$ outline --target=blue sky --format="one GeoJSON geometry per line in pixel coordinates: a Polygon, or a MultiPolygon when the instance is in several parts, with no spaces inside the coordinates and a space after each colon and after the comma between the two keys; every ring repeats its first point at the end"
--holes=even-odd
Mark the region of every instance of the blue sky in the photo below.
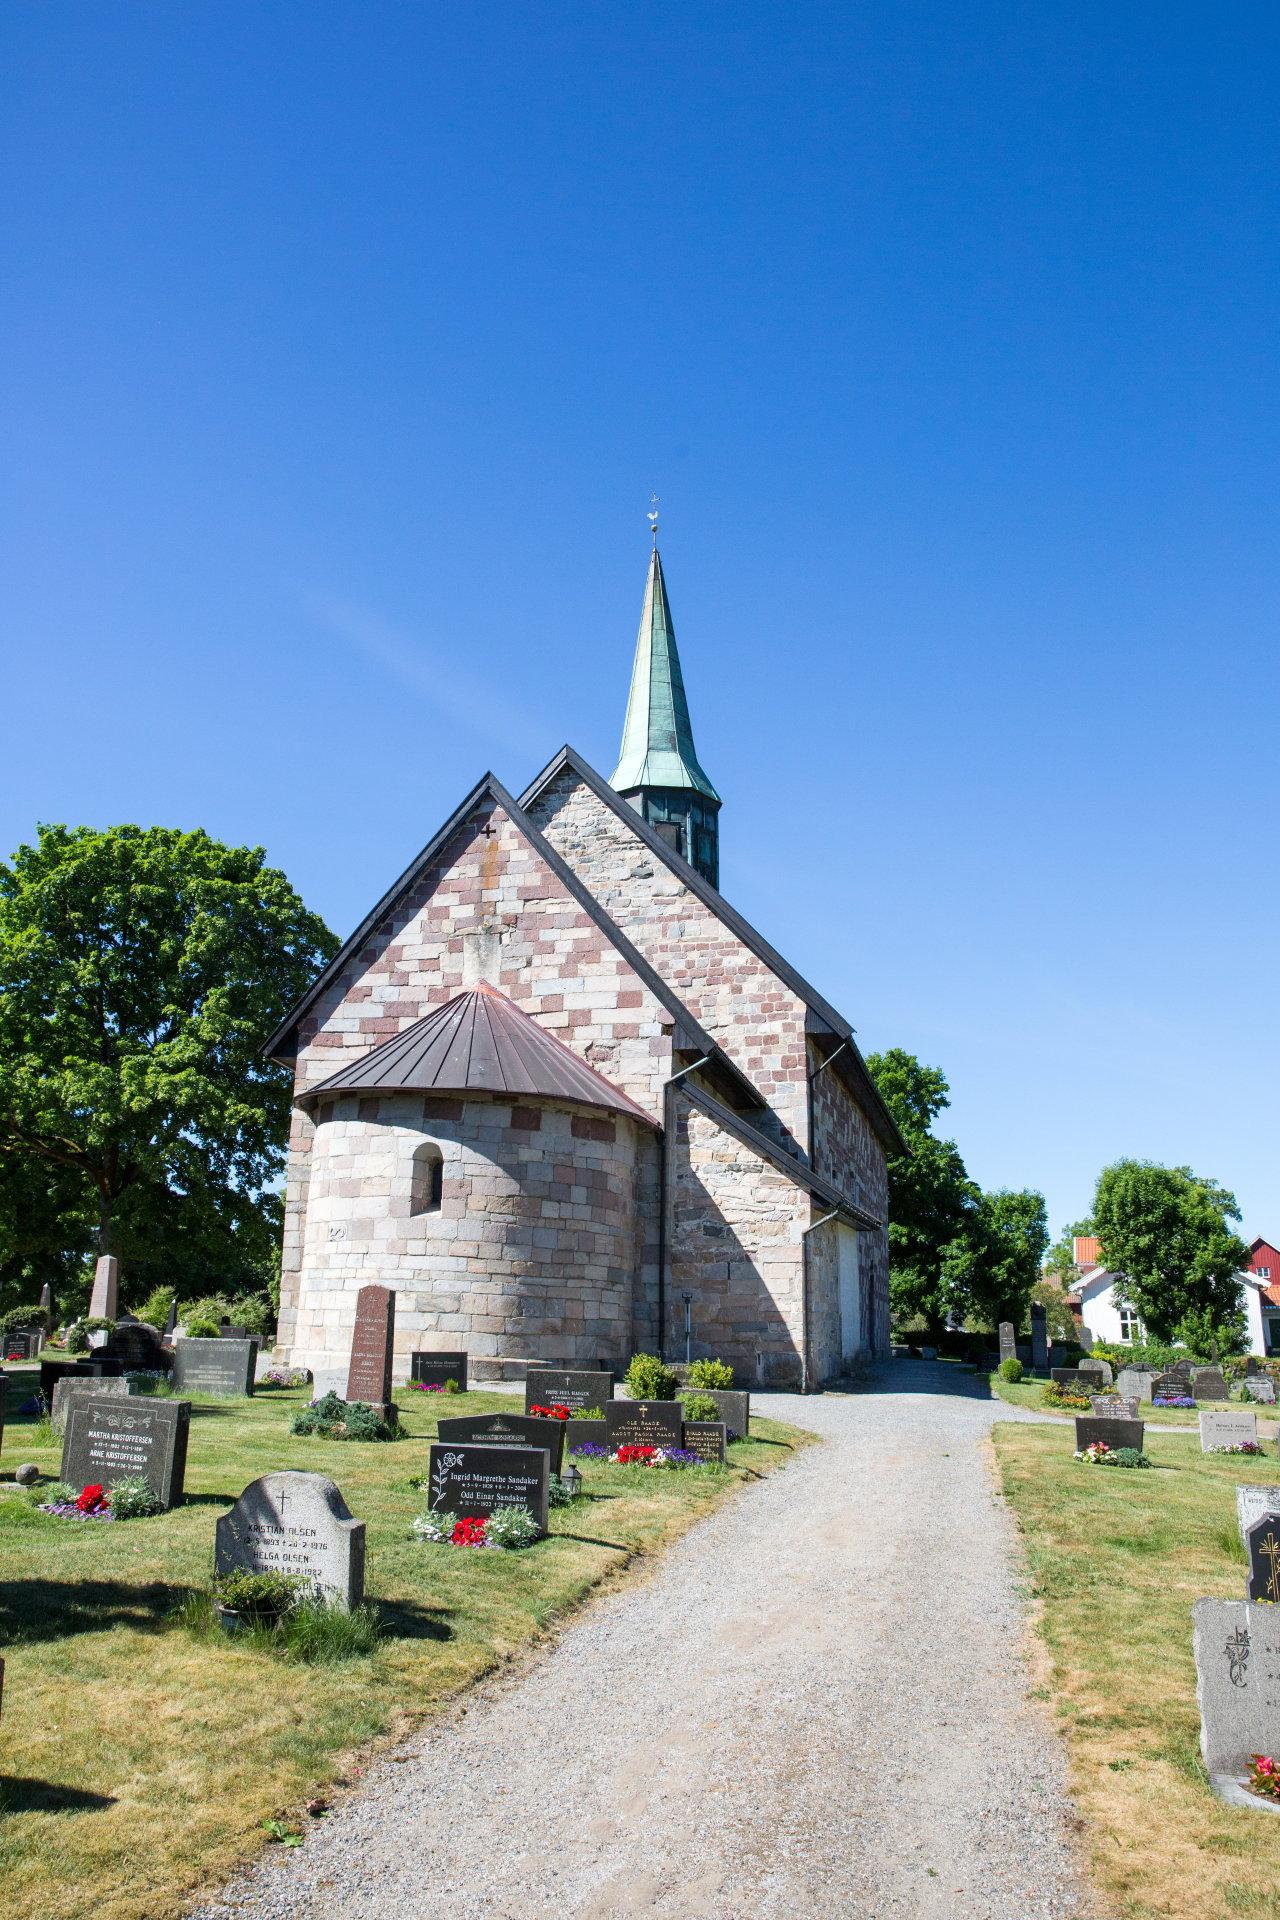
{"type": "Polygon", "coordinates": [[[723,793],[723,889],[854,1021],[866,1050],[898,1043],[945,1067],[954,1089],[948,1124],[983,1184],[1041,1187],[1055,1226],[1087,1207],[1098,1168],[1123,1153],[1188,1163],[1237,1189],[1249,1231],[1278,1232],[1275,848],[1278,92],[1280,17],[1267,6],[940,4],[550,6],[10,4],[0,25],[0,215],[6,468],[0,517],[7,697],[0,712],[0,848],[16,846],[40,820],[173,822],[260,844],[344,934],[487,766],[518,787],[568,738],[607,774],[616,752],[642,589],[649,493],[661,495],[664,561],[702,759],[723,793]]]}

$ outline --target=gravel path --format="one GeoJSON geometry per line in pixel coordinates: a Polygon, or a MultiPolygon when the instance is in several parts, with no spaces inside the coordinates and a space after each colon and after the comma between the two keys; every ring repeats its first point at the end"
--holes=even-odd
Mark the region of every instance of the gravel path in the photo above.
{"type": "Polygon", "coordinates": [[[493,1683],[372,1769],[359,1791],[291,1853],[278,1851],[201,1913],[201,1920],[427,1920],[528,1920],[532,1913],[587,1920],[651,1914],[681,1920],[882,1920],[1072,1920],[1087,1910],[1070,1848],[1062,1756],[1044,1717],[1026,1701],[1012,1524],[993,1492],[985,1442],[993,1418],[1036,1418],[984,1397],[970,1377],[936,1363],[893,1361],[869,1390],[804,1399],[769,1395],[767,1413],[819,1432],[826,1443],[732,1500],[666,1554],[654,1575],[598,1601],[515,1677],[493,1683]]]}

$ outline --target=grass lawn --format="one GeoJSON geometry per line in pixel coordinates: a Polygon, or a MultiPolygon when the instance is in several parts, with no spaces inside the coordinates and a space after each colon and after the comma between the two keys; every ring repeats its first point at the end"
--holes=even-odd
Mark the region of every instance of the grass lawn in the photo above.
{"type": "MultiPolygon", "coordinates": [[[[731,1466],[670,1473],[583,1464],[587,1498],[551,1514],[551,1536],[523,1553],[479,1552],[418,1544],[410,1528],[426,1497],[407,1483],[424,1470],[437,1413],[513,1410],[510,1394],[397,1395],[408,1438],[387,1444],[355,1444],[290,1436],[287,1428],[305,1389],[231,1401],[193,1399],[185,1504],[171,1513],[124,1523],[72,1522],[36,1513],[11,1476],[26,1459],[56,1478],[61,1446],[48,1430],[10,1412],[0,1484],[0,1641],[7,1662],[0,1739],[0,1859],[7,1915],[56,1920],[160,1920],[266,1843],[259,1823],[279,1813],[302,1825],[305,1798],[353,1776],[361,1746],[406,1727],[518,1652],[604,1580],[677,1536],[744,1482],[781,1466],[812,1436],[753,1416],[751,1439],[731,1447],[731,1466]],[[327,1666],[301,1665],[221,1635],[202,1640],[170,1617],[186,1595],[209,1584],[216,1517],[261,1473],[294,1466],[332,1476],[367,1529],[366,1598],[377,1606],[385,1635],[374,1654],[327,1666]]],[[[10,1373],[10,1409],[29,1394],[34,1374],[10,1373]]]]}
{"type": "MultiPolygon", "coordinates": [[[[1199,1412],[1223,1404],[1234,1411],[1253,1411],[1259,1415],[1259,1437],[1266,1439],[1276,1432],[1275,1417],[1271,1410],[1254,1403],[1230,1401],[1226,1403],[1206,1403],[1195,1409],[1163,1408],[1154,1409],[1148,1404],[1139,1404],[1139,1416],[1150,1427],[1185,1428],[1198,1434],[1199,1412]]],[[[1005,1382],[995,1371],[988,1376],[992,1391],[997,1397],[1012,1405],[1074,1419],[1076,1412],[1087,1413],[1087,1409],[1067,1410],[1045,1407],[1043,1400],[1044,1380],[1024,1380],[1018,1383],[1005,1382]]]]}
{"type": "Polygon", "coordinates": [[[1004,1423],[993,1429],[1004,1488],[1022,1531],[1051,1672],[1045,1695],[1057,1711],[1068,1742],[1074,1794],[1085,1821],[1096,1885],[1124,1920],[1209,1920],[1236,1915],[1280,1917],[1280,1816],[1226,1807],[1208,1789],[1200,1755],[1190,1608],[1197,1597],[1244,1598],[1245,1558],[1237,1531],[1235,1485],[1280,1482],[1280,1465],[1274,1453],[1257,1458],[1203,1455],[1183,1438],[1159,1433],[1147,1438],[1153,1471],[1088,1468],[1073,1460],[1069,1437],[1057,1426],[1004,1423]]]}

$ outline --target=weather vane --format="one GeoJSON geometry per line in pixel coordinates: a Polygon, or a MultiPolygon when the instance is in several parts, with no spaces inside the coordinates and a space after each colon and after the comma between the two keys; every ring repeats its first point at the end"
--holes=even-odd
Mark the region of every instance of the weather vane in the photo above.
{"type": "Polygon", "coordinates": [[[656,551],[658,538],[658,512],[659,498],[655,492],[651,497],[651,508],[647,516],[650,522],[654,548],[656,551]]]}

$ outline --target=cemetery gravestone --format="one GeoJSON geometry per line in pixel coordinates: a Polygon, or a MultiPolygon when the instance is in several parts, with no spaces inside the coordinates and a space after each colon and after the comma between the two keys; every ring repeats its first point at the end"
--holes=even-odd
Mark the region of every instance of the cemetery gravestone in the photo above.
{"type": "Polygon", "coordinates": [[[253,1394],[256,1366],[257,1340],[227,1341],[215,1338],[180,1338],[175,1341],[172,1380],[175,1392],[195,1392],[208,1395],[241,1397],[253,1394]]]}
{"type": "Polygon", "coordinates": [[[999,1356],[1001,1364],[1007,1360],[1016,1358],[1016,1335],[1013,1323],[1006,1321],[1000,1323],[998,1335],[999,1341],[999,1356]]]}
{"type": "Polygon", "coordinates": [[[726,1457],[726,1433],[725,1422],[699,1421],[684,1421],[683,1430],[683,1445],[686,1450],[697,1454],[701,1460],[716,1464],[724,1464],[726,1457]]]}
{"type": "Polygon", "coordinates": [[[1242,1542],[1247,1540],[1249,1530],[1257,1521],[1265,1517],[1274,1517],[1280,1525],[1280,1487],[1274,1486],[1249,1485],[1236,1487],[1239,1526],[1242,1542]]]}
{"type": "Polygon", "coordinates": [[[1134,1399],[1127,1399],[1114,1395],[1092,1395],[1090,1401],[1092,1414],[1096,1416],[1111,1417],[1133,1420],[1138,1418],[1138,1401],[1134,1399]]]}
{"type": "Polygon", "coordinates": [[[222,1321],[219,1326],[219,1338],[242,1340],[250,1337],[247,1327],[233,1325],[226,1321],[222,1321]]]}
{"type": "Polygon", "coordinates": [[[466,1443],[457,1445],[433,1443],[428,1454],[429,1509],[435,1513],[451,1512],[463,1517],[486,1518],[500,1507],[524,1507],[545,1533],[548,1520],[549,1457],[545,1449],[466,1443]]]}
{"type": "Polygon", "coordinates": [[[128,1477],[143,1476],[165,1509],[182,1503],[191,1405],[187,1401],[85,1396],[73,1401],[67,1419],[62,1456],[61,1479],[79,1489],[95,1483],[109,1487],[128,1477]]]}
{"type": "Polygon", "coordinates": [[[1157,1377],[1158,1369],[1136,1365],[1123,1367],[1116,1378],[1116,1388],[1122,1397],[1135,1399],[1141,1401],[1150,1397],[1152,1382],[1157,1377]]]}
{"type": "Polygon", "coordinates": [[[335,1482],[320,1474],[292,1470],[269,1473],[250,1484],[216,1526],[215,1573],[239,1571],[281,1573],[304,1577],[315,1597],[346,1608],[358,1606],[363,1598],[365,1561],[365,1523],[354,1519],[335,1482]]]}
{"type": "Polygon", "coordinates": [[[1220,1368],[1214,1367],[1204,1367],[1196,1370],[1192,1376],[1194,1396],[1198,1402],[1226,1402],[1229,1396],[1226,1380],[1220,1368]]]}
{"type": "Polygon", "coordinates": [[[1085,1357],[1078,1364],[1078,1370],[1082,1373],[1092,1373],[1106,1386],[1111,1386],[1113,1379],[1113,1375],[1110,1363],[1104,1360],[1085,1357]]]}
{"type": "Polygon", "coordinates": [[[1144,1422],[1136,1419],[1077,1416],[1075,1422],[1076,1450],[1081,1453],[1089,1446],[1100,1442],[1112,1450],[1127,1448],[1142,1452],[1144,1435],[1144,1422]]]}
{"type": "Polygon", "coordinates": [[[566,1405],[573,1416],[585,1409],[604,1411],[613,1401],[613,1376],[610,1372],[537,1368],[526,1370],[525,1385],[525,1410],[527,1414],[533,1405],[566,1405]]]}
{"type": "Polygon", "coordinates": [[[2,1451],[3,1445],[5,1414],[7,1398],[7,1377],[1,1368],[0,1370],[0,1451],[2,1451]]]}
{"type": "Polygon", "coordinates": [[[1034,1302],[1030,1308],[1031,1328],[1032,1366],[1034,1371],[1041,1372],[1046,1370],[1048,1362],[1047,1310],[1042,1302],[1034,1302]]]}
{"type": "Polygon", "coordinates": [[[1051,1381],[1067,1392],[1083,1395],[1089,1395],[1096,1391],[1100,1380],[1096,1373],[1067,1368],[1056,1368],[1051,1370],[1051,1381]]]}
{"type": "Polygon", "coordinates": [[[468,1357],[466,1353],[419,1351],[410,1355],[410,1379],[426,1386],[444,1386],[447,1381],[456,1380],[460,1392],[468,1391],[468,1357]]]}
{"type": "Polygon", "coordinates": [[[57,1382],[64,1377],[85,1378],[100,1378],[108,1376],[123,1376],[123,1365],[117,1361],[95,1359],[72,1361],[54,1361],[40,1360],[40,1391],[47,1407],[51,1407],[57,1382]]]}
{"type": "Polygon", "coordinates": [[[1257,1374],[1247,1378],[1245,1384],[1247,1392],[1251,1399],[1260,1404],[1274,1405],[1276,1401],[1275,1382],[1268,1376],[1257,1374]]]}
{"type": "Polygon", "coordinates": [[[172,1357],[164,1347],[157,1329],[146,1323],[138,1321],[121,1322],[117,1326],[100,1352],[100,1357],[118,1359],[128,1371],[168,1371],[172,1364],[172,1357]]]}
{"type": "Polygon", "coordinates": [[[115,1256],[105,1255],[97,1259],[88,1317],[115,1320],[118,1316],[118,1260],[115,1256]]]}
{"type": "Polygon", "coordinates": [[[171,1343],[175,1334],[177,1322],[177,1297],[176,1290],[171,1301],[164,1331],[165,1340],[171,1343]]]}
{"type": "Polygon", "coordinates": [[[56,1325],[55,1305],[51,1285],[47,1282],[42,1286],[39,1298],[39,1304],[46,1318],[46,1325],[53,1329],[56,1325]]]}
{"type": "Polygon", "coordinates": [[[1162,1401],[1185,1399],[1190,1400],[1194,1399],[1189,1375],[1174,1370],[1158,1375],[1152,1382],[1152,1404],[1162,1401]]]}
{"type": "Polygon", "coordinates": [[[1272,1605],[1280,1604],[1280,1520],[1274,1515],[1265,1515],[1252,1525],[1245,1536],[1245,1544],[1249,1562],[1248,1599],[1254,1602],[1266,1602],[1272,1605]]]}
{"type": "Polygon", "coordinates": [[[1199,1417],[1200,1439],[1202,1452],[1210,1452],[1244,1444],[1257,1443],[1257,1416],[1251,1411],[1223,1410],[1203,1411],[1199,1417]]]}
{"type": "Polygon", "coordinates": [[[1211,1783],[1220,1796],[1236,1804],[1255,1806],[1266,1804],[1247,1794],[1243,1786],[1254,1753],[1274,1754],[1280,1743],[1280,1610],[1244,1602],[1206,1599],[1198,1600],[1192,1607],[1202,1754],[1211,1783]]]}
{"type": "Polygon", "coordinates": [[[374,1284],[363,1287],[358,1291],[346,1395],[347,1401],[367,1402],[385,1420],[394,1420],[396,1416],[391,1397],[395,1310],[395,1295],[389,1287],[374,1284]]]}
{"type": "Polygon", "coordinates": [[[749,1431],[749,1413],[750,1395],[748,1391],[735,1389],[694,1389],[697,1393],[704,1394],[716,1403],[718,1418],[728,1429],[728,1438],[747,1438],[749,1431]]]}
{"type": "Polygon", "coordinates": [[[441,1443],[455,1444],[468,1443],[544,1448],[548,1451],[550,1473],[560,1475],[568,1422],[562,1420],[502,1413],[491,1414],[441,1418],[438,1422],[438,1438],[441,1443]]]}
{"type": "Polygon", "coordinates": [[[129,1384],[123,1376],[81,1379],[65,1376],[55,1384],[50,1414],[51,1423],[54,1433],[64,1434],[71,1405],[77,1400],[92,1396],[122,1397],[130,1394],[129,1384]]]}
{"type": "Polygon", "coordinates": [[[605,1409],[605,1440],[611,1452],[624,1445],[639,1445],[663,1448],[678,1448],[682,1445],[683,1429],[683,1404],[677,1401],[611,1401],[605,1409]]]}
{"type": "Polygon", "coordinates": [[[602,1446],[606,1446],[605,1427],[603,1419],[595,1420],[582,1417],[573,1417],[562,1423],[566,1430],[565,1446],[571,1451],[575,1448],[587,1444],[602,1446]]]}

